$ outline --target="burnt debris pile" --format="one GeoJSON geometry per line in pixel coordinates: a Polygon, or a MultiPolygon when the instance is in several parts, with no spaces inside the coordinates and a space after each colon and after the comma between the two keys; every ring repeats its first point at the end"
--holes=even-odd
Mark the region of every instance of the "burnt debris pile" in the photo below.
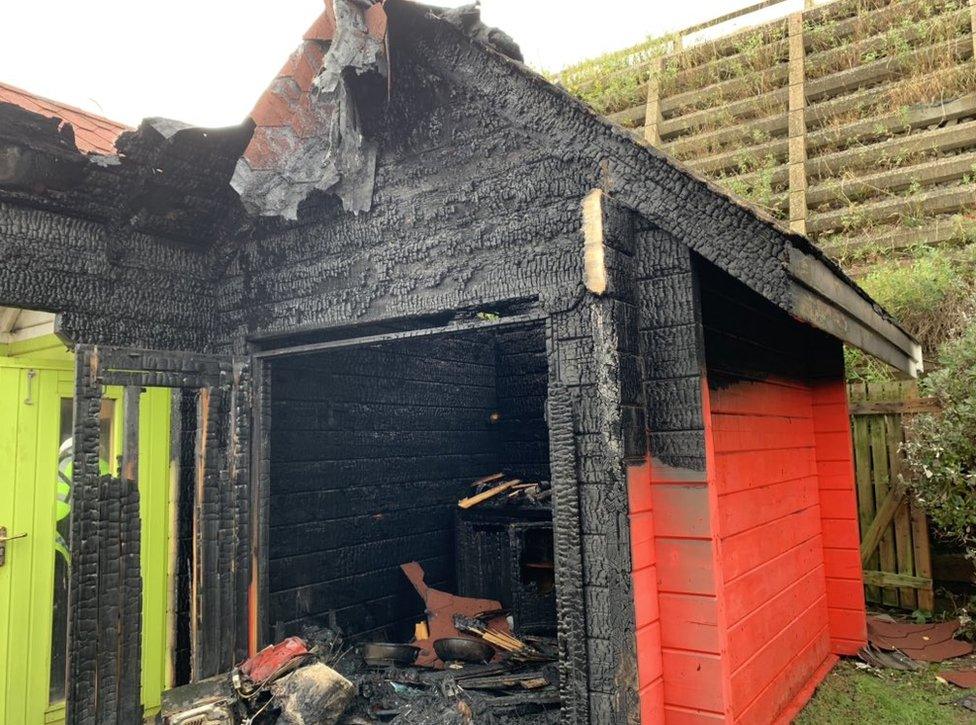
{"type": "Polygon", "coordinates": [[[512,614],[496,601],[456,596],[427,586],[421,566],[414,561],[401,568],[425,603],[426,618],[416,623],[415,636],[410,643],[348,641],[338,630],[305,625],[301,636],[291,636],[261,651],[227,674],[166,693],[162,716],[173,725],[192,722],[213,725],[240,723],[347,725],[466,725],[470,723],[556,723],[560,715],[558,656],[555,637],[525,634],[515,627],[512,614]]]}

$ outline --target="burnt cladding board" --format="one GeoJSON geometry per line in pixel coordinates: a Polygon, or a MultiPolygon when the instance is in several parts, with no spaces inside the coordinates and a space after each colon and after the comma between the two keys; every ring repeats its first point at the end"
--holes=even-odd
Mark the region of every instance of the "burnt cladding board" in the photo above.
{"type": "Polygon", "coordinates": [[[214,324],[213,288],[209,281],[208,258],[204,253],[169,243],[163,239],[131,231],[117,232],[105,224],[51,212],[0,203],[0,304],[62,313],[62,332],[73,342],[109,344],[149,348],[206,351],[212,343],[214,324]]]}
{"type": "Polygon", "coordinates": [[[642,363],[644,394],[650,455],[657,465],[680,472],[683,477],[703,479],[705,472],[705,438],[701,389],[703,358],[700,315],[694,266],[695,255],[684,245],[659,228],[645,225],[637,234],[638,260],[637,278],[639,315],[639,346],[642,363]]]}
{"type": "Polygon", "coordinates": [[[347,632],[362,633],[389,625],[406,633],[423,613],[422,603],[398,568],[401,563],[417,560],[425,568],[429,585],[450,589],[453,585],[453,518],[457,500],[463,497],[472,481],[496,469],[497,439],[489,418],[496,406],[494,348],[491,336],[412,339],[382,346],[345,349],[273,363],[269,561],[270,624],[289,623],[292,628],[303,617],[321,617],[335,610],[338,624],[347,632]]]}
{"type": "Polygon", "coordinates": [[[499,330],[496,336],[496,383],[498,410],[500,418],[496,426],[499,442],[498,468],[525,481],[549,480],[549,434],[545,414],[548,379],[548,365],[544,327],[540,325],[499,330]]]}
{"type": "Polygon", "coordinates": [[[698,259],[695,264],[699,281],[704,339],[704,350],[710,388],[720,388],[742,381],[762,381],[772,377],[805,383],[816,378],[842,378],[844,374],[840,342],[808,325],[798,321],[710,263],[698,259]]]}

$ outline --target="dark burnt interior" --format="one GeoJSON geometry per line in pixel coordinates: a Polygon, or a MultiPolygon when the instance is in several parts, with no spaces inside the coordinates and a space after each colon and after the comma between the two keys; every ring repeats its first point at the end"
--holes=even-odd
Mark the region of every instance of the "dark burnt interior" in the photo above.
{"type": "MultiPolygon", "coordinates": [[[[441,335],[413,337],[369,345],[342,347],[276,359],[271,365],[269,545],[267,622],[276,638],[301,631],[303,624],[338,627],[348,636],[376,640],[406,641],[423,615],[423,603],[398,567],[415,560],[425,569],[427,585],[453,593],[501,599],[504,606],[513,605],[502,574],[476,591],[459,591],[459,580],[488,580],[470,568],[479,566],[478,555],[459,556],[458,501],[469,494],[472,481],[497,472],[527,481],[549,481],[549,441],[545,413],[548,378],[545,331],[541,323],[441,335]]],[[[552,530],[544,521],[550,514],[536,511],[523,537],[525,551],[512,552],[517,589],[530,589],[552,599],[552,624],[556,613],[552,588],[552,530]]]]}

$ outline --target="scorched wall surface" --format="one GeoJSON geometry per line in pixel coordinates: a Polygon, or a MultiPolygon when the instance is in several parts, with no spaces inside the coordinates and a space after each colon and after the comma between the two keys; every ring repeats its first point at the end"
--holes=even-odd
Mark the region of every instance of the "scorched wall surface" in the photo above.
{"type": "Polygon", "coordinates": [[[345,349],[274,364],[272,385],[271,484],[269,557],[270,623],[292,630],[306,617],[325,623],[329,612],[335,611],[337,624],[347,633],[360,634],[384,627],[407,631],[422,613],[422,604],[399,569],[400,564],[419,560],[431,586],[450,589],[453,578],[453,511],[470,483],[496,465],[496,438],[489,418],[496,406],[493,339],[437,339],[407,341],[383,347],[345,349]]]}
{"type": "Polygon", "coordinates": [[[105,224],[47,211],[12,206],[0,202],[0,304],[62,313],[62,334],[76,343],[100,343],[149,348],[206,351],[214,344],[214,295],[207,253],[172,244],[164,239],[132,231],[118,233],[105,224]]]}

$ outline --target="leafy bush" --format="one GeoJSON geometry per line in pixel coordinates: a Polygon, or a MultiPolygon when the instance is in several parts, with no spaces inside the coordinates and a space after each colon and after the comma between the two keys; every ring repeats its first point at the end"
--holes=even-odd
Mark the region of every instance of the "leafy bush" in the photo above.
{"type": "MultiPolygon", "coordinates": [[[[861,286],[904,327],[919,340],[926,356],[962,331],[974,314],[974,279],[973,270],[976,265],[976,244],[962,250],[923,249],[914,260],[906,263],[896,260],[876,265],[860,282],[861,286]]],[[[846,353],[848,378],[852,380],[883,380],[891,377],[891,369],[856,350],[850,348],[846,353]]]]}
{"type": "Polygon", "coordinates": [[[926,349],[933,351],[963,327],[972,308],[971,294],[972,290],[971,273],[974,249],[969,248],[959,257],[945,250],[926,249],[908,265],[895,261],[881,264],[868,273],[862,281],[864,289],[918,339],[926,349]]]}
{"type": "Polygon", "coordinates": [[[905,447],[910,474],[910,482],[918,499],[936,527],[944,535],[965,545],[971,556],[976,556],[976,324],[970,324],[963,334],[941,348],[939,358],[940,368],[922,380],[921,388],[924,393],[938,398],[943,407],[941,414],[918,415],[911,424],[905,447]]]}

